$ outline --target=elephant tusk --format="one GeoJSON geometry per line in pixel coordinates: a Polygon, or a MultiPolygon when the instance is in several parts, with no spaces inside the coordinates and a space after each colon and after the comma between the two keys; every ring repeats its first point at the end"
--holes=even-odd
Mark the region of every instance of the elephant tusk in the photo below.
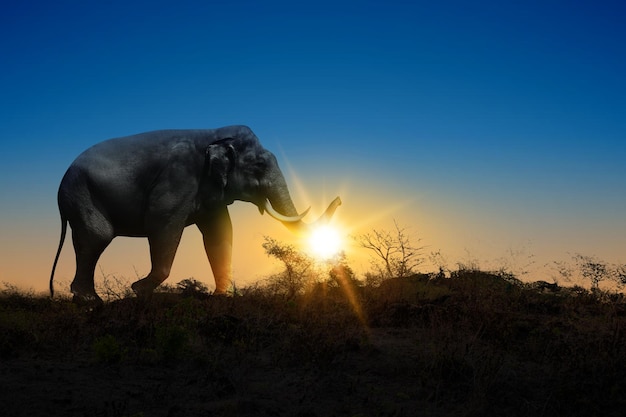
{"type": "Polygon", "coordinates": [[[279,221],[289,223],[295,223],[300,221],[307,214],[310,209],[310,207],[301,214],[294,216],[286,216],[277,212],[272,206],[268,198],[267,200],[266,198],[264,208],[266,212],[272,217],[279,221]]]}
{"type": "Polygon", "coordinates": [[[293,232],[297,234],[306,235],[311,232],[312,229],[326,224],[330,221],[336,210],[342,203],[340,198],[336,197],[331,203],[326,210],[318,220],[311,224],[306,224],[300,220],[309,212],[310,207],[301,214],[296,216],[286,216],[277,212],[273,207],[268,198],[263,205],[258,207],[262,213],[264,209],[271,216],[277,220],[282,222],[293,232]]]}
{"type": "Polygon", "coordinates": [[[323,214],[315,223],[316,226],[322,225],[328,223],[334,214],[338,206],[339,207],[342,203],[340,197],[336,197],[331,203],[323,214]]]}

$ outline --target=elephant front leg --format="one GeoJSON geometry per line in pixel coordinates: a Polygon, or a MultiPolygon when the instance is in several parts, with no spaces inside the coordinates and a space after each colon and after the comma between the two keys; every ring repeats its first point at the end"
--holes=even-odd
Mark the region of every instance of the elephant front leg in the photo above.
{"type": "Polygon", "coordinates": [[[225,207],[212,211],[202,218],[197,225],[203,236],[203,240],[206,253],[211,266],[215,281],[216,287],[214,294],[225,294],[231,283],[232,275],[231,269],[232,255],[232,223],[227,208],[225,207]]]}

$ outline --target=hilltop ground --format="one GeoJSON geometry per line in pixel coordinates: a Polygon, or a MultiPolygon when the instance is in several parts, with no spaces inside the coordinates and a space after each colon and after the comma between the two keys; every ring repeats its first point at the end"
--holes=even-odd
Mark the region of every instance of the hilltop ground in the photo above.
{"type": "Polygon", "coordinates": [[[621,296],[553,288],[536,289],[508,277],[473,271],[459,271],[449,278],[429,279],[425,275],[386,281],[379,287],[321,287],[290,298],[261,289],[249,289],[234,297],[212,297],[202,293],[182,294],[160,293],[147,303],[128,297],[96,307],[78,307],[66,299],[53,300],[6,290],[0,297],[0,401],[3,415],[18,416],[379,416],[606,416],[621,415],[626,406],[626,305],[621,296]]]}

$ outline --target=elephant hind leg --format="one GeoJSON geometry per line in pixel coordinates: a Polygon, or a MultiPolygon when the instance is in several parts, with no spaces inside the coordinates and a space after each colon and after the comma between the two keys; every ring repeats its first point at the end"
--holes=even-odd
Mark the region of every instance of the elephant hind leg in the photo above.
{"type": "Polygon", "coordinates": [[[149,242],[152,267],[150,273],[144,278],[133,283],[131,287],[138,297],[143,298],[149,298],[154,290],[169,276],[175,255],[181,238],[184,225],[178,227],[172,227],[168,230],[163,230],[156,234],[148,237],[149,242]]]}
{"type": "Polygon", "coordinates": [[[74,296],[74,301],[80,303],[101,303],[102,301],[95,291],[94,279],[95,269],[97,263],[102,253],[113,239],[113,233],[112,228],[101,228],[97,231],[84,230],[80,228],[72,229],[72,236],[76,259],[76,273],[70,288],[74,296]]]}

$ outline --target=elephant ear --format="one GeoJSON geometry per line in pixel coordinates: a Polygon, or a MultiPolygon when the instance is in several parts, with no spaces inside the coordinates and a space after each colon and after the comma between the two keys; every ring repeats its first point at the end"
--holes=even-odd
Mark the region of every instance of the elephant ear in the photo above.
{"type": "Polygon", "coordinates": [[[211,196],[206,196],[213,200],[216,196],[220,202],[224,197],[224,191],[228,182],[228,177],[234,168],[236,159],[236,151],[232,144],[227,140],[223,140],[208,146],[206,151],[205,160],[205,174],[211,186],[211,196]]]}

